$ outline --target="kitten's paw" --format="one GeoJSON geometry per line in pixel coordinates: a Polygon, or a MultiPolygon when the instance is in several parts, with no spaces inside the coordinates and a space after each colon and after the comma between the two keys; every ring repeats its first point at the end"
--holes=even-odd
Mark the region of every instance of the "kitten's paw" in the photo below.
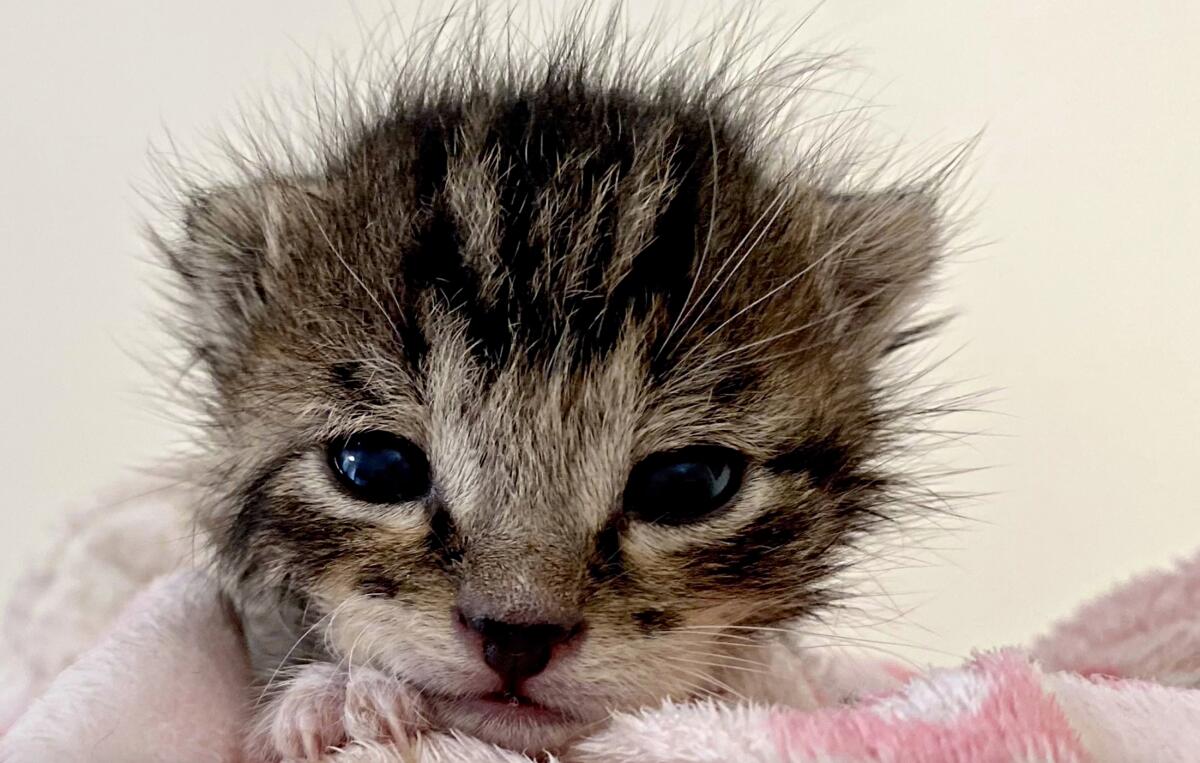
{"type": "Polygon", "coordinates": [[[319,761],[334,749],[359,741],[389,743],[405,750],[412,736],[425,726],[419,695],[393,678],[374,669],[357,667],[348,673],[345,668],[329,664],[317,663],[300,668],[274,698],[251,734],[250,749],[258,758],[273,761],[319,761]]]}
{"type": "Polygon", "coordinates": [[[390,743],[405,750],[417,731],[427,728],[422,710],[423,702],[418,694],[386,674],[368,668],[354,668],[351,672],[346,687],[343,723],[349,741],[372,741],[390,743]]]}
{"type": "Polygon", "coordinates": [[[343,744],[346,740],[343,718],[346,694],[346,672],[333,665],[316,663],[300,668],[273,698],[251,733],[250,748],[259,758],[274,761],[318,761],[332,748],[343,744]]]}

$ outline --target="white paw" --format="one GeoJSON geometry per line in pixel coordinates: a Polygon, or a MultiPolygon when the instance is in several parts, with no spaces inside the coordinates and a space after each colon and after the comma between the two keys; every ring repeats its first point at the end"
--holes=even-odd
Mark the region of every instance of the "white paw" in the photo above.
{"type": "Polygon", "coordinates": [[[365,668],[353,668],[346,686],[343,719],[344,730],[349,741],[372,741],[390,743],[404,749],[417,731],[426,727],[420,696],[401,683],[381,672],[365,668]]]}
{"type": "Polygon", "coordinates": [[[273,698],[252,731],[249,749],[260,759],[275,761],[319,761],[335,749],[354,742],[382,742],[405,748],[414,734],[424,726],[419,697],[400,682],[376,670],[356,666],[349,674],[344,667],[323,663],[317,663],[301,667],[273,698]]]}

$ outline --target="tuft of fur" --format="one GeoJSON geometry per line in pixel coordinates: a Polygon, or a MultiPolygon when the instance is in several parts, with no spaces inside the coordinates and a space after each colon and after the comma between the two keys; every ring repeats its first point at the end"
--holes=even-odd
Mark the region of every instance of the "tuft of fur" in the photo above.
{"type": "Polygon", "coordinates": [[[888,467],[901,423],[884,371],[892,351],[914,338],[912,318],[946,243],[938,198],[946,167],[919,180],[868,191],[848,178],[841,132],[790,143],[781,125],[823,70],[820,60],[792,58],[745,66],[747,26],[671,53],[621,31],[621,13],[602,19],[585,9],[539,50],[511,44],[512,19],[496,27],[484,12],[415,36],[367,101],[346,98],[320,115],[309,155],[295,148],[271,162],[260,133],[235,182],[185,185],[181,229],[155,238],[178,278],[182,335],[203,374],[203,451],[196,471],[208,497],[201,519],[271,697],[297,664],[359,664],[390,674],[430,700],[432,721],[518,749],[554,748],[618,710],[727,691],[731,673],[752,665],[764,633],[822,611],[854,543],[898,508],[907,477],[888,467]],[[483,602],[496,617],[528,618],[582,611],[588,631],[580,647],[528,682],[529,696],[566,714],[561,726],[497,727],[459,710],[455,698],[497,691],[497,679],[453,633],[453,606],[464,597],[483,602]],[[735,448],[748,459],[744,485],[727,508],[698,524],[665,528],[623,516],[620,497],[631,467],[651,453],[699,443],[735,448]],[[436,486],[427,501],[390,507],[361,504],[338,489],[321,454],[330,439],[365,429],[388,429],[427,452],[436,486]]]}

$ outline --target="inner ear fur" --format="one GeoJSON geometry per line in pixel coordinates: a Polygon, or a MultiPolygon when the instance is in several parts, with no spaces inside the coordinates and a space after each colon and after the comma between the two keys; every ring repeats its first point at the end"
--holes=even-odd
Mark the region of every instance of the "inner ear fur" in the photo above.
{"type": "Polygon", "coordinates": [[[844,329],[857,331],[866,338],[886,343],[908,319],[932,278],[940,259],[943,235],[937,200],[933,194],[922,190],[886,190],[866,193],[826,195],[820,202],[819,244],[815,252],[825,283],[831,284],[834,293],[830,295],[844,319],[834,323],[844,329]]]}
{"type": "Polygon", "coordinates": [[[211,187],[191,193],[183,211],[181,239],[163,248],[170,266],[178,275],[183,286],[185,306],[194,350],[219,375],[235,362],[237,349],[249,329],[273,300],[278,273],[286,266],[288,237],[301,222],[291,210],[309,208],[321,200],[313,183],[302,180],[269,180],[211,187]]]}

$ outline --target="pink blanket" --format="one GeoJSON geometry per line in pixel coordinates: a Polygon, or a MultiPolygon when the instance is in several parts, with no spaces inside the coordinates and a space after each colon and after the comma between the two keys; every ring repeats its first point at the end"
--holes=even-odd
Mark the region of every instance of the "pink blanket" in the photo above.
{"type": "MultiPolygon", "coordinates": [[[[796,657],[772,679],[787,684],[777,695],[794,698],[789,704],[757,705],[704,701],[616,716],[609,726],[566,753],[565,761],[665,762],[904,761],[1200,761],[1200,556],[1167,572],[1150,574],[1089,605],[1028,649],[985,652],[963,666],[912,675],[891,665],[851,656],[796,657]]],[[[246,694],[246,669],[234,626],[206,578],[184,568],[162,576],[188,555],[153,555],[185,537],[179,503],[154,492],[86,515],[69,528],[61,545],[30,577],[5,615],[0,667],[0,761],[21,761],[245,761],[239,752],[246,694]]],[[[448,733],[423,735],[406,748],[358,743],[327,757],[337,761],[528,761],[521,756],[448,733]]]]}

